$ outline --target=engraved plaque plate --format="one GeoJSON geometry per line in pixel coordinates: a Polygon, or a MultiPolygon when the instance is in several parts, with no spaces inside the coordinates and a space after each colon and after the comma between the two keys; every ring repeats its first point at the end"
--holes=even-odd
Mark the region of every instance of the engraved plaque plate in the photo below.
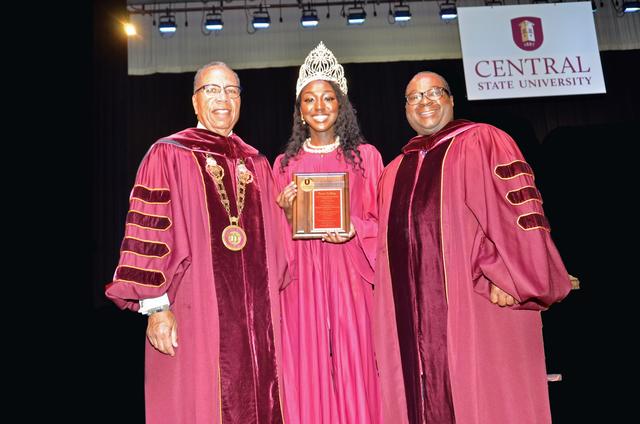
{"type": "Polygon", "coordinates": [[[294,181],[299,189],[293,205],[293,239],[308,239],[321,238],[328,232],[336,232],[341,235],[347,235],[350,229],[349,190],[348,173],[299,173],[294,175],[294,181]]]}

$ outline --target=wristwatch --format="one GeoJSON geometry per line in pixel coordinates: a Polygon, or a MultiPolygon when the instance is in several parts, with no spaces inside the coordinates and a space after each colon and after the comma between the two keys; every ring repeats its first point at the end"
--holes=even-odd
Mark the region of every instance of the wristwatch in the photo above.
{"type": "Polygon", "coordinates": [[[170,310],[170,309],[169,305],[163,305],[161,306],[149,309],[145,315],[149,316],[155,313],[165,311],[170,310]]]}

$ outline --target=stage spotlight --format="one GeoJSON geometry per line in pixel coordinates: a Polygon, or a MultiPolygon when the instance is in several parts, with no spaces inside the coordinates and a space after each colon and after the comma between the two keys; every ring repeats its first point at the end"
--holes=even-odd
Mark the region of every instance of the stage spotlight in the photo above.
{"type": "Polygon", "coordinates": [[[221,14],[217,13],[207,13],[205,20],[205,24],[204,26],[206,30],[211,31],[221,31],[224,25],[221,14]]]}
{"type": "Polygon", "coordinates": [[[301,26],[307,28],[311,27],[315,27],[318,25],[319,21],[317,13],[318,12],[314,9],[309,9],[307,10],[303,10],[302,15],[300,20],[301,26]]]}
{"type": "Polygon", "coordinates": [[[451,3],[445,3],[440,5],[440,16],[442,20],[451,20],[457,18],[457,12],[455,4],[451,3]]]}
{"type": "Polygon", "coordinates": [[[349,25],[360,25],[364,23],[366,19],[366,11],[361,7],[351,7],[348,9],[347,20],[349,25]]]}
{"type": "Polygon", "coordinates": [[[167,14],[159,18],[159,22],[158,29],[162,36],[170,36],[174,34],[177,30],[175,16],[167,12],[167,14]]]}
{"type": "Polygon", "coordinates": [[[252,25],[254,29],[264,29],[269,28],[271,20],[268,11],[263,9],[261,4],[259,10],[254,12],[252,21],[252,25]]]}
{"type": "Polygon", "coordinates": [[[400,4],[394,7],[394,11],[393,15],[395,24],[396,23],[401,22],[406,22],[410,20],[412,16],[409,6],[400,4]]]}
{"type": "Polygon", "coordinates": [[[137,31],[135,26],[131,23],[127,22],[123,24],[123,27],[126,35],[130,37],[133,36],[137,35],[137,31]]]}
{"type": "Polygon", "coordinates": [[[640,2],[638,1],[623,1],[623,12],[626,13],[632,13],[640,11],[640,2]]]}

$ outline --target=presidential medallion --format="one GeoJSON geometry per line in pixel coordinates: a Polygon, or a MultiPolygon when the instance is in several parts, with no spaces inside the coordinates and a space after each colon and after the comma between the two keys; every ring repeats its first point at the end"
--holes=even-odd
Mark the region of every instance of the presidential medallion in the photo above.
{"type": "Polygon", "coordinates": [[[224,228],[222,232],[222,241],[225,247],[232,251],[239,251],[245,246],[247,241],[247,237],[245,231],[241,227],[237,225],[231,224],[224,228]]]}

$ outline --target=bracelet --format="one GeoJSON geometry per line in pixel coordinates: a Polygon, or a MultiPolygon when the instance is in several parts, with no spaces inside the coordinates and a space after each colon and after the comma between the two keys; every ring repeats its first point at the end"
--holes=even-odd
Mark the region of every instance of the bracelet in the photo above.
{"type": "Polygon", "coordinates": [[[169,305],[164,305],[154,308],[148,310],[146,314],[147,315],[149,316],[155,313],[170,310],[170,309],[169,305]]]}

